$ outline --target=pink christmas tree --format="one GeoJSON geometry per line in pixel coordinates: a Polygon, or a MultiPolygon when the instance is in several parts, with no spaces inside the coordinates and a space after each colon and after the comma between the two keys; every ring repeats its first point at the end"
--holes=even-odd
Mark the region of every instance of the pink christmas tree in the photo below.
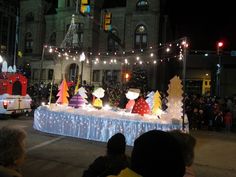
{"type": "Polygon", "coordinates": [[[64,79],[59,87],[59,91],[57,95],[59,97],[56,102],[56,103],[63,104],[68,104],[68,98],[66,98],[70,96],[69,95],[67,91],[68,91],[68,87],[65,79],[64,79]]]}

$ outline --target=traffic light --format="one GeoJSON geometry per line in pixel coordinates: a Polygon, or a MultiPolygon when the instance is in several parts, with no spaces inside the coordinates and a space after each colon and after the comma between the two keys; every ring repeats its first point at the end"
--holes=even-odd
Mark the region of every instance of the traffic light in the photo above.
{"type": "Polygon", "coordinates": [[[83,15],[88,14],[89,14],[91,10],[90,5],[90,0],[81,0],[80,5],[80,11],[83,15]]]}
{"type": "Polygon", "coordinates": [[[221,41],[217,42],[217,55],[220,55],[222,52],[224,45],[225,44],[221,41]]]}
{"type": "Polygon", "coordinates": [[[110,12],[106,12],[104,13],[103,22],[103,27],[104,31],[109,31],[113,28],[111,26],[112,18],[112,13],[110,12]]]}

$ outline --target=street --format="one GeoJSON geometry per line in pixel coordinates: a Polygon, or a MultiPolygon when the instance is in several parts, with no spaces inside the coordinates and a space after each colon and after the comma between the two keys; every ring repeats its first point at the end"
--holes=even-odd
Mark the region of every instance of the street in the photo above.
{"type": "MultiPolygon", "coordinates": [[[[33,117],[22,117],[15,119],[10,119],[0,120],[0,126],[11,125],[17,125],[25,129],[28,133],[27,146],[27,157],[26,162],[22,169],[23,177],[78,177],[82,176],[83,171],[97,156],[105,154],[106,147],[105,143],[91,141],[68,137],[53,135],[44,133],[34,130],[32,126],[33,122],[33,117]]],[[[236,134],[228,134],[221,132],[221,133],[209,131],[195,131],[190,133],[197,139],[197,144],[195,154],[195,158],[194,169],[197,177],[236,177],[236,134]]],[[[130,154],[132,148],[127,146],[127,153],[130,154]]]]}

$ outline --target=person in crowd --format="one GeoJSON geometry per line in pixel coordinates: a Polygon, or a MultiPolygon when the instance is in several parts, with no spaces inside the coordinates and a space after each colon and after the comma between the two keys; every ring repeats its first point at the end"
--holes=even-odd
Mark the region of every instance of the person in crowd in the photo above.
{"type": "Polygon", "coordinates": [[[219,111],[215,117],[214,123],[215,125],[215,130],[217,131],[221,131],[221,129],[223,126],[223,120],[224,122],[223,115],[223,114],[220,110],[220,113],[219,111]]]}
{"type": "MultiPolygon", "coordinates": [[[[152,130],[145,133],[140,136],[135,140],[133,150],[131,156],[131,164],[130,168],[127,168],[121,171],[117,177],[183,177],[185,173],[185,164],[182,152],[180,145],[176,139],[169,133],[158,130],[152,130]]],[[[108,176],[111,177],[113,176],[108,176]]]]}
{"type": "Polygon", "coordinates": [[[175,131],[171,131],[170,133],[180,144],[182,150],[185,163],[186,168],[185,169],[186,171],[184,177],[193,177],[195,176],[193,171],[192,167],[194,160],[194,149],[196,145],[196,139],[192,136],[190,134],[184,133],[178,130],[173,130],[175,131]]]}
{"type": "Polygon", "coordinates": [[[228,134],[231,130],[232,122],[232,118],[233,116],[231,112],[229,111],[231,110],[226,110],[226,112],[224,116],[224,120],[225,130],[228,134]]]}
{"type": "Polygon", "coordinates": [[[105,156],[101,156],[96,159],[89,167],[88,169],[84,171],[83,176],[84,177],[105,177],[109,175],[117,175],[123,169],[129,166],[129,158],[125,155],[126,143],[125,137],[122,133],[118,133],[114,135],[108,140],[107,147],[107,152],[105,156]]]}
{"type": "Polygon", "coordinates": [[[22,177],[20,170],[21,165],[24,163],[25,157],[26,152],[25,147],[26,132],[22,129],[20,129],[16,127],[4,127],[0,129],[0,177],[22,177]]]}

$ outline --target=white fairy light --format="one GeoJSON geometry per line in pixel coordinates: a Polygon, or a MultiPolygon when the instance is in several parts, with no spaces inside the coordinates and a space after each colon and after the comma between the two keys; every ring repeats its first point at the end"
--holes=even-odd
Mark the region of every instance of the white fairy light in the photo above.
{"type": "Polygon", "coordinates": [[[156,64],[157,62],[158,61],[154,60],[153,63],[156,64]]]}
{"type": "Polygon", "coordinates": [[[150,57],[153,57],[155,55],[152,53],[151,52],[150,57]]]}
{"type": "Polygon", "coordinates": [[[138,56],[137,55],[136,60],[139,61],[140,57],[138,56]]]}

